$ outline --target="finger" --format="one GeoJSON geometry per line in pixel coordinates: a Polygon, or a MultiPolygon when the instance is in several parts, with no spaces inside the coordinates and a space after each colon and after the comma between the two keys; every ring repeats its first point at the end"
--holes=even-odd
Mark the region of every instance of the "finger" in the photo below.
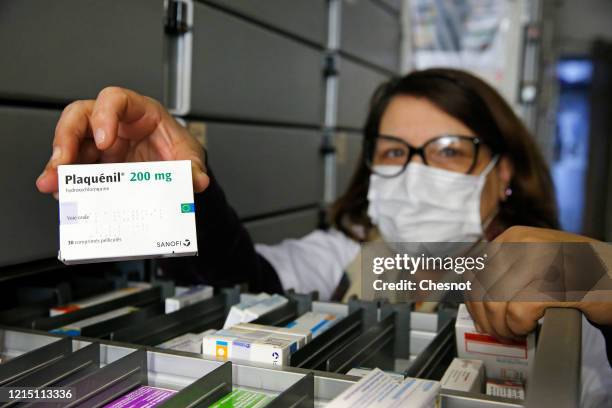
{"type": "Polygon", "coordinates": [[[605,301],[581,301],[577,306],[586,316],[591,321],[604,326],[612,326],[612,302],[610,302],[612,295],[604,292],[605,294],[605,298],[601,297],[605,301]]]}
{"type": "MultiPolygon", "coordinates": [[[[122,138],[116,138],[112,146],[103,151],[99,158],[102,163],[107,163],[124,162],[128,154],[130,147],[130,141],[122,138]]],[[[144,159],[140,161],[145,161],[144,159]]]]}
{"type": "Polygon", "coordinates": [[[192,161],[192,168],[193,184],[194,192],[198,193],[203,191],[210,185],[210,180],[207,174],[203,170],[200,165],[197,164],[192,161]]]}
{"type": "Polygon", "coordinates": [[[99,160],[100,156],[100,152],[97,148],[93,140],[88,138],[82,141],[79,151],[78,156],[78,164],[90,164],[95,163],[99,160]]]}
{"type": "Polygon", "coordinates": [[[500,243],[516,243],[523,242],[527,231],[527,227],[519,226],[513,226],[508,228],[503,232],[496,237],[493,242],[500,243]]]}
{"type": "Polygon", "coordinates": [[[183,155],[178,156],[184,156],[180,159],[186,159],[191,161],[193,184],[194,192],[201,192],[205,190],[208,186],[210,181],[208,176],[205,171],[201,156],[192,150],[191,149],[183,155]]]}
{"type": "Polygon", "coordinates": [[[507,325],[506,318],[507,302],[486,302],[483,304],[487,320],[493,331],[492,335],[502,342],[511,342],[518,339],[507,325]]]}
{"type": "MultiPolygon", "coordinates": [[[[538,287],[543,296],[563,292],[563,281],[559,266],[561,245],[555,244],[507,244],[496,258],[498,262],[487,265],[486,273],[496,277],[490,281],[487,290],[487,295],[491,300],[508,301],[515,298],[518,293],[528,294],[522,290],[531,285],[538,287]]],[[[537,293],[532,293],[536,298],[524,298],[528,300],[538,300],[537,293]]]]}
{"type": "Polygon", "coordinates": [[[95,102],[91,116],[91,126],[96,144],[99,149],[105,150],[114,144],[119,134],[119,126],[124,123],[129,124],[138,122],[142,125],[134,130],[133,126],[129,132],[123,132],[122,136],[134,139],[140,139],[149,135],[154,131],[159,122],[160,114],[159,104],[151,99],[129,90],[117,87],[107,87],[100,92],[95,102]]]}
{"type": "Polygon", "coordinates": [[[472,302],[471,304],[470,313],[475,323],[476,328],[481,332],[487,333],[493,335],[494,335],[494,331],[487,318],[483,302],[472,302]]]}
{"type": "Polygon", "coordinates": [[[517,252],[518,247],[508,246],[503,250],[501,250],[501,245],[494,243],[489,243],[484,253],[487,257],[485,265],[485,269],[476,273],[472,281],[472,285],[480,289],[471,294],[472,299],[481,301],[485,300],[487,294],[490,290],[498,281],[504,277],[517,261],[521,259],[522,254],[517,252]]]}
{"type": "Polygon", "coordinates": [[[65,108],[56,126],[53,144],[54,155],[59,150],[58,157],[50,162],[56,169],[57,165],[76,163],[80,147],[84,139],[91,136],[91,129],[89,125],[89,118],[91,114],[94,102],[90,100],[86,101],[77,101],[72,103],[65,108]]]}
{"type": "Polygon", "coordinates": [[[204,153],[200,144],[193,138],[189,136],[186,136],[179,141],[174,147],[172,152],[174,160],[190,160],[192,164],[192,169],[193,187],[195,192],[203,192],[208,186],[210,181],[205,168],[203,160],[204,153]]]}
{"type": "Polygon", "coordinates": [[[53,193],[57,192],[58,188],[58,180],[57,171],[53,169],[48,169],[46,166],[45,168],[36,181],[36,185],[39,191],[43,193],[53,193]]]}
{"type": "Polygon", "coordinates": [[[64,110],[56,126],[51,157],[36,182],[37,187],[41,192],[50,193],[57,191],[57,174],[56,170],[58,165],[74,163],[77,162],[81,141],[90,134],[89,121],[89,117],[93,105],[93,101],[76,101],[67,106],[64,110]]]}
{"type": "Polygon", "coordinates": [[[515,336],[524,336],[533,331],[537,327],[538,321],[542,318],[547,307],[554,307],[555,302],[509,302],[507,307],[506,320],[506,324],[515,336]]]}
{"type": "MultiPolygon", "coordinates": [[[[465,304],[467,308],[470,315],[473,318],[474,314],[474,313],[472,310],[472,304],[473,302],[466,301],[465,304]]],[[[482,328],[481,328],[476,320],[472,319],[474,320],[474,325],[477,331],[479,332],[483,332],[482,328]]]]}
{"type": "MultiPolygon", "coordinates": [[[[210,182],[208,175],[206,174],[206,170],[203,161],[202,153],[198,153],[191,157],[192,167],[193,186],[195,192],[201,192],[205,190],[208,186],[210,182]]],[[[198,144],[198,149],[201,149],[198,144]]]]}

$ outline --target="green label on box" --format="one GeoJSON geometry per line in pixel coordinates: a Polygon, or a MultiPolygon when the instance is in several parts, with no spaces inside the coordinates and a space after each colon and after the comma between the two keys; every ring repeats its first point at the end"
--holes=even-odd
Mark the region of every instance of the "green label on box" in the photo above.
{"type": "Polygon", "coordinates": [[[194,203],[182,203],[181,206],[181,212],[184,213],[191,213],[195,212],[195,207],[194,203]]]}
{"type": "Polygon", "coordinates": [[[261,393],[238,389],[236,389],[208,408],[259,408],[263,407],[272,401],[272,397],[261,393]]]}

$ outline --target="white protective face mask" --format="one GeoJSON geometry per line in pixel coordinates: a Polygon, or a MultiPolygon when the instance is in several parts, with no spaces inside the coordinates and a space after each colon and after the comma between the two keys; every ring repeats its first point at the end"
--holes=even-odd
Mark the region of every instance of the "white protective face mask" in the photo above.
{"type": "MultiPolygon", "coordinates": [[[[488,175],[496,165],[499,157],[495,156],[480,175],[468,175],[432,167],[419,163],[409,163],[405,171],[396,177],[386,178],[375,174],[371,174],[368,195],[368,214],[372,221],[378,228],[384,240],[388,243],[413,242],[475,242],[483,237],[483,227],[480,212],[481,195],[488,175]]],[[[375,167],[378,173],[397,173],[397,166],[385,166],[375,167]]]]}

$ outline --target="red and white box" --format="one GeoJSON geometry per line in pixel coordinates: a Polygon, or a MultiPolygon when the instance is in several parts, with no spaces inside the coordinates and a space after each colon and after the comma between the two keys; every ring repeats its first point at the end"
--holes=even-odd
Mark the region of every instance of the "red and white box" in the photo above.
{"type": "Polygon", "coordinates": [[[486,383],[486,394],[492,396],[514,399],[523,400],[525,399],[525,392],[522,383],[512,381],[488,380],[486,383]]]}
{"type": "Polygon", "coordinates": [[[465,305],[461,304],[459,308],[455,328],[458,357],[465,359],[473,359],[482,360],[485,366],[486,378],[491,379],[521,381],[526,381],[531,368],[535,351],[535,334],[531,333],[523,340],[507,344],[499,342],[492,336],[477,331],[473,321],[465,305]]]}

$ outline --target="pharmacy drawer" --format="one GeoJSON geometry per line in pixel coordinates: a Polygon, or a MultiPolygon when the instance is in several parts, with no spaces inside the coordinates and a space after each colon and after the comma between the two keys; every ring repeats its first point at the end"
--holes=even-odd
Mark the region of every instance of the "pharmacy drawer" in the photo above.
{"type": "Polygon", "coordinates": [[[336,154],[337,176],[337,193],[339,197],[346,192],[353,175],[358,165],[362,148],[362,135],[357,132],[340,132],[336,134],[336,154]]]}
{"type": "MultiPolygon", "coordinates": [[[[521,401],[486,395],[478,393],[448,390],[442,389],[440,396],[440,406],[444,408],[478,408],[501,407],[516,408],[555,407],[574,408],[579,407],[581,367],[580,359],[582,319],[579,311],[572,309],[559,309],[551,308],[546,311],[539,334],[532,369],[529,374],[526,390],[526,401],[521,401]],[[568,337],[566,333],[575,334],[568,337]]],[[[446,322],[439,332],[418,356],[404,373],[405,376],[440,380],[448,365],[457,354],[455,336],[454,319],[446,322]]]]}
{"type": "Polygon", "coordinates": [[[320,132],[313,130],[238,125],[215,123],[206,123],[206,136],[210,165],[226,194],[229,202],[236,210],[241,217],[249,217],[318,204],[322,195],[322,170],[320,152],[320,132]]]}
{"type": "Polygon", "coordinates": [[[365,122],[369,103],[374,92],[380,84],[389,79],[389,77],[379,72],[346,58],[341,58],[339,65],[338,116],[337,121],[339,127],[346,127],[356,129],[361,129],[365,122]]]}
{"type": "MultiPolygon", "coordinates": [[[[27,369],[39,367],[35,374],[58,372],[58,366],[73,364],[87,355],[97,365],[96,374],[112,374],[109,379],[125,380],[116,374],[124,373],[138,383],[145,381],[152,386],[179,390],[191,397],[198,391],[189,385],[198,383],[201,396],[203,389],[213,388],[209,380],[202,381],[204,376],[210,379],[224,370],[229,370],[229,364],[204,358],[191,353],[161,350],[156,348],[143,348],[135,345],[104,341],[94,341],[82,338],[66,339],[31,331],[2,329],[0,333],[0,354],[3,360],[0,366],[0,386],[32,372],[27,369]],[[131,371],[139,371],[137,377],[131,377],[131,371]],[[98,351],[98,356],[91,357],[91,351],[98,351]]],[[[440,406],[447,408],[465,408],[469,407],[492,408],[496,407],[519,408],[553,407],[574,408],[579,406],[580,386],[580,348],[581,316],[578,311],[570,309],[548,309],[545,315],[536,350],[533,370],[530,374],[525,402],[470,392],[440,390],[440,406]],[[568,332],[574,332],[577,336],[563,336],[568,332]]],[[[331,400],[356,381],[355,377],[289,367],[267,367],[232,363],[231,375],[224,378],[235,387],[246,388],[279,396],[310,374],[314,374],[314,384],[310,383],[309,392],[317,402],[322,403],[331,400]]],[[[454,322],[450,321],[404,374],[419,378],[439,380],[450,361],[456,354],[454,336],[454,322]]],[[[103,387],[114,382],[97,383],[103,387]]]]}
{"type": "Polygon", "coordinates": [[[341,41],[341,50],[348,54],[396,73],[399,69],[400,31],[400,22],[399,15],[390,11],[373,0],[344,0],[342,4],[341,41]]]}
{"type": "Polygon", "coordinates": [[[56,256],[58,239],[57,202],[50,196],[40,194],[34,185],[36,180],[50,156],[55,125],[61,112],[50,110],[0,107],[0,140],[2,140],[3,170],[0,174],[0,187],[3,198],[0,202],[0,223],[3,232],[0,236],[0,266],[19,263],[56,256]]]}
{"type": "Polygon", "coordinates": [[[245,20],[201,3],[194,3],[194,11],[191,116],[236,118],[260,121],[290,122],[316,125],[321,122],[323,95],[322,61],[323,56],[321,51],[285,36],[258,26],[245,20]]]}
{"type": "MultiPolygon", "coordinates": [[[[91,378],[95,380],[105,374],[111,381],[106,382],[94,381],[98,392],[91,390],[93,398],[104,390],[111,391],[110,386],[116,381],[123,381],[127,378],[132,378],[135,385],[142,384],[181,391],[176,396],[193,399],[197,396],[203,397],[210,395],[204,392],[210,390],[211,395],[217,384],[219,389],[240,388],[265,393],[278,398],[299,382],[306,380],[311,382],[306,389],[308,395],[320,404],[331,400],[355,382],[354,377],[293,368],[276,369],[225,363],[221,361],[208,360],[192,354],[154,349],[143,349],[133,345],[100,341],[93,344],[99,348],[99,363],[101,367],[91,378]],[[218,381],[220,372],[224,372],[223,381],[218,381]],[[134,371],[139,375],[133,376],[134,371]]],[[[83,339],[68,340],[71,344],[56,337],[29,332],[2,330],[0,334],[0,351],[4,357],[21,358],[23,368],[27,368],[28,361],[34,361],[38,350],[45,346],[59,356],[73,355],[92,346],[91,341],[83,339]]],[[[164,406],[179,407],[190,405],[185,400],[168,400],[164,406]]],[[[294,406],[288,403],[281,404],[276,401],[276,406],[294,406]]],[[[313,406],[310,398],[310,403],[296,406],[313,406]]],[[[76,383],[76,387],[83,385],[76,383]]]]}
{"type": "Polygon", "coordinates": [[[163,47],[163,0],[109,0],[105,1],[83,0],[59,0],[49,1],[27,0],[3,0],[0,9],[0,51],[3,61],[0,65],[0,97],[29,101],[67,102],[75,99],[94,98],[103,87],[113,85],[126,87],[158,99],[163,95],[162,57],[163,47]]]}
{"type": "Polygon", "coordinates": [[[256,2],[249,0],[208,0],[208,3],[216,4],[264,24],[302,38],[315,43],[321,46],[325,46],[327,29],[327,2],[323,0],[293,0],[289,2],[285,0],[260,0],[256,2]]]}
{"type": "Polygon", "coordinates": [[[318,209],[314,208],[308,210],[300,211],[245,223],[245,226],[250,234],[252,239],[255,243],[272,244],[278,243],[285,239],[295,238],[299,238],[314,230],[317,226],[318,222],[318,209]]]}

